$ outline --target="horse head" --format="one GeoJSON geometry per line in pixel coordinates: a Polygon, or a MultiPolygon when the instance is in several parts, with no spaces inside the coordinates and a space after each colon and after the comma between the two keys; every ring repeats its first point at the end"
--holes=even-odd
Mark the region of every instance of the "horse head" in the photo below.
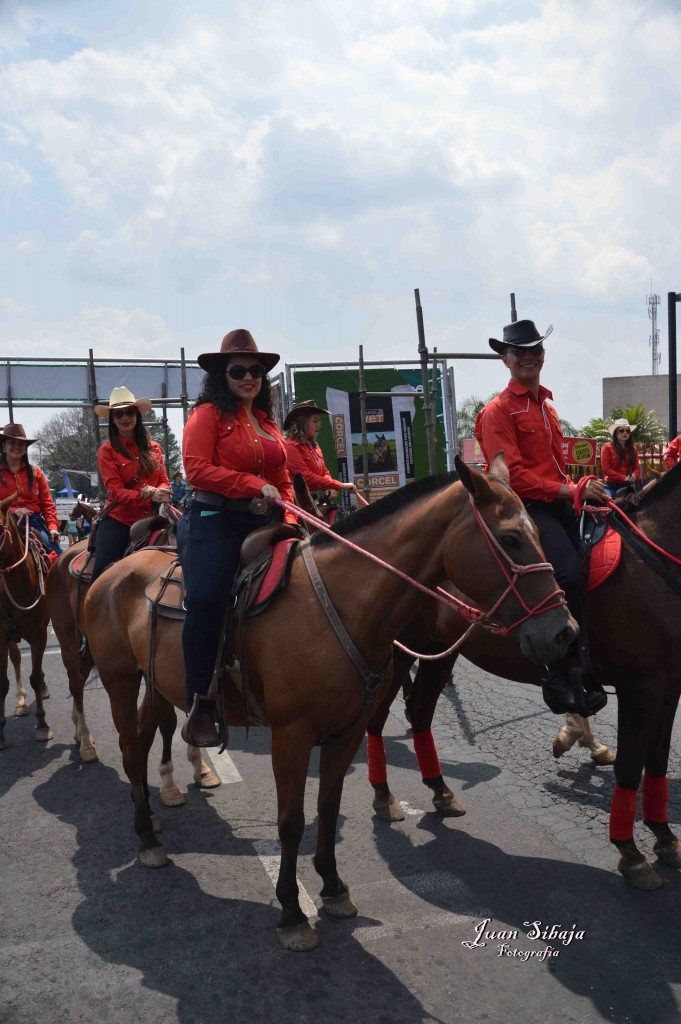
{"type": "Polygon", "coordinates": [[[563,655],[579,630],[568,610],[540,544],[538,532],[519,497],[511,490],[508,468],[501,451],[492,460],[488,474],[466,465],[457,455],[456,466],[460,481],[471,496],[474,515],[470,528],[476,534],[467,547],[463,565],[445,563],[447,574],[455,585],[462,569],[468,578],[476,579],[481,593],[494,596],[490,614],[502,633],[515,631],[524,655],[538,664],[549,664],[563,655]]]}

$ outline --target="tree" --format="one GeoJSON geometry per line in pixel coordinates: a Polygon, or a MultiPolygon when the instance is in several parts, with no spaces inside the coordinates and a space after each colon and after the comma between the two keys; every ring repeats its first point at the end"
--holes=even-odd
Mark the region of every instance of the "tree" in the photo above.
{"type": "Polygon", "coordinates": [[[462,455],[462,444],[464,439],[469,439],[474,437],[474,433],[475,423],[477,416],[484,406],[490,402],[499,392],[495,392],[487,398],[483,400],[477,396],[470,396],[463,401],[456,411],[459,455],[462,455]]]}
{"type": "Polygon", "coordinates": [[[182,466],[182,458],[180,448],[172,430],[168,426],[168,443],[167,460],[164,444],[164,432],[162,419],[157,418],[156,412],[153,408],[149,413],[145,415],[144,422],[150,435],[160,446],[166,460],[166,470],[169,477],[182,466]]]}
{"type": "Polygon", "coordinates": [[[653,411],[649,411],[640,403],[634,406],[612,408],[607,418],[592,418],[582,431],[582,436],[596,439],[601,443],[612,441],[609,426],[615,419],[626,419],[631,425],[636,427],[634,434],[634,442],[648,442],[663,443],[666,439],[666,430],[653,411]]]}

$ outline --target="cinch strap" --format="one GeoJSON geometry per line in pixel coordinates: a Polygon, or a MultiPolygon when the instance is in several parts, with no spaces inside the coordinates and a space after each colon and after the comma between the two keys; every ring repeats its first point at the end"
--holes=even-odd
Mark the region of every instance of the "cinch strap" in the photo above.
{"type": "Polygon", "coordinates": [[[374,736],[368,733],[367,738],[368,772],[370,784],[374,786],[385,784],[387,780],[386,758],[383,738],[380,736],[374,736]]]}
{"type": "Polygon", "coordinates": [[[633,831],[636,814],[637,790],[631,789],[624,789],[616,785],[613,795],[610,814],[610,839],[617,842],[626,841],[633,839],[633,831]]]}
{"type": "Polygon", "coordinates": [[[413,742],[421,773],[422,779],[433,779],[437,778],[442,774],[440,765],[431,730],[427,730],[419,733],[413,733],[413,742]]]}
{"type": "Polygon", "coordinates": [[[643,781],[642,794],[642,809],[644,822],[649,822],[667,823],[668,786],[667,776],[654,777],[645,772],[643,781]]]}

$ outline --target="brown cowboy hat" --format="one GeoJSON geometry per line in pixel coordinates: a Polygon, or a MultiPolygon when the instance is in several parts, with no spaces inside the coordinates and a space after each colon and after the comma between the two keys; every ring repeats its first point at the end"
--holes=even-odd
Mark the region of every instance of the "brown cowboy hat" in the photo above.
{"type": "Polygon", "coordinates": [[[152,407],[152,401],[148,398],[142,398],[136,399],[133,393],[125,386],[113,387],[108,404],[95,405],[94,409],[96,414],[101,418],[108,418],[111,411],[134,407],[138,409],[143,415],[149,412],[152,407]]]}
{"type": "Polygon", "coordinates": [[[317,406],[313,400],[308,400],[294,404],[284,420],[283,428],[286,430],[291,424],[293,420],[301,416],[305,416],[319,414],[330,415],[329,411],[323,408],[317,406]]]}
{"type": "Polygon", "coordinates": [[[278,354],[259,352],[256,344],[250,332],[245,329],[235,329],[227,334],[223,338],[219,352],[204,353],[198,356],[198,363],[206,371],[224,370],[228,361],[234,356],[241,355],[256,356],[268,373],[279,361],[280,357],[278,354]]]}
{"type": "Polygon", "coordinates": [[[2,433],[0,433],[0,438],[25,441],[27,446],[35,442],[38,439],[27,437],[23,425],[18,423],[8,423],[3,429],[2,433]]]}

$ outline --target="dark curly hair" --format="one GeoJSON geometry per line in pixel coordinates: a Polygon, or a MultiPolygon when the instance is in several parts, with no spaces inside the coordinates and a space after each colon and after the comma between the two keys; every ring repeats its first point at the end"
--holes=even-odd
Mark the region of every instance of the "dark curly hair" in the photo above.
{"type": "MultiPolygon", "coordinates": [[[[143,474],[149,476],[157,467],[151,453],[151,438],[143,423],[141,411],[135,407],[136,418],[133,439],[138,449],[141,469],[143,474]]],[[[129,453],[123,445],[113,412],[109,412],[108,428],[109,440],[113,448],[124,456],[128,457],[129,453]]]]}
{"type": "MultiPolygon", "coordinates": [[[[243,403],[241,399],[231,391],[226,379],[224,368],[216,370],[211,370],[204,376],[198,396],[192,406],[192,410],[203,404],[213,404],[220,410],[223,415],[236,416],[243,403]]],[[[261,379],[261,385],[259,393],[253,400],[253,406],[261,410],[272,420],[273,412],[271,394],[271,386],[268,376],[264,375],[261,379]]]]}

